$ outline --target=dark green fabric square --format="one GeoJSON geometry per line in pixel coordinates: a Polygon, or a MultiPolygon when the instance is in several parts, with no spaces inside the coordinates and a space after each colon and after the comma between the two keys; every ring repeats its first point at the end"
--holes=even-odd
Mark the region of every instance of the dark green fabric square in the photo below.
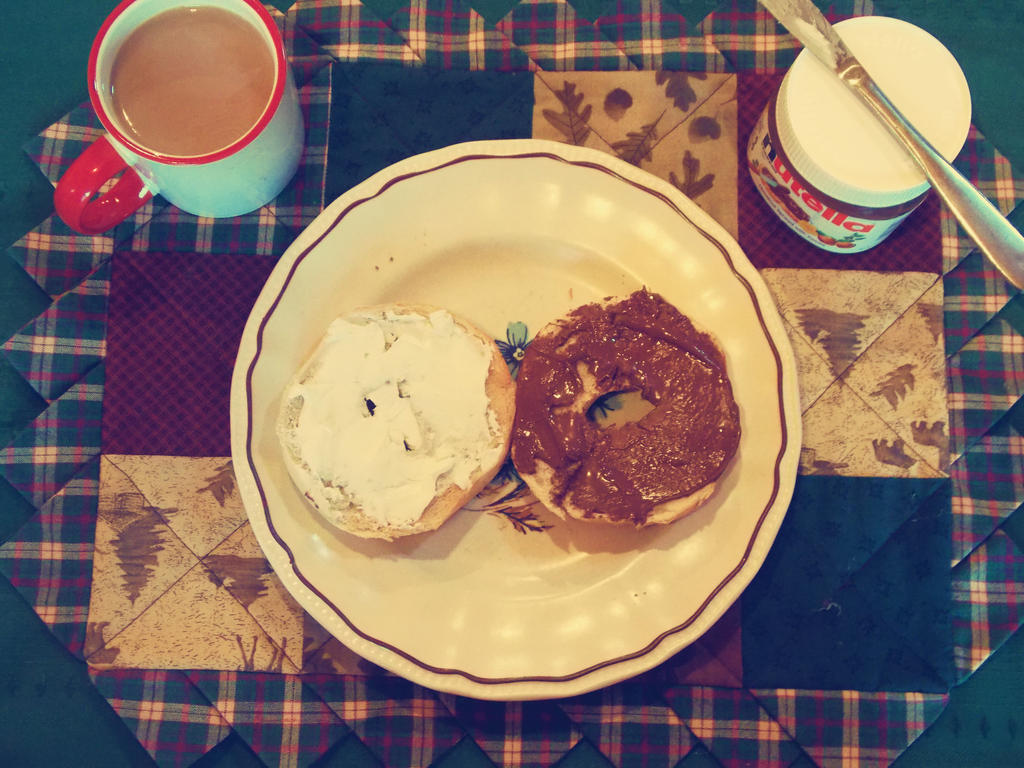
{"type": "Polygon", "coordinates": [[[334,65],[331,120],[329,135],[325,200],[329,202],[378,171],[406,157],[465,141],[495,139],[528,138],[532,135],[533,77],[530,73],[459,72],[377,63],[339,64],[334,65]]]}
{"type": "Polygon", "coordinates": [[[352,88],[338,86],[340,78],[335,77],[332,89],[332,112],[329,132],[325,187],[325,205],[329,203],[346,191],[375,173],[410,154],[401,140],[392,131],[384,115],[352,88]]]}
{"type": "Polygon", "coordinates": [[[948,689],[951,680],[952,644],[949,610],[950,568],[950,482],[946,480],[815,477],[799,477],[791,508],[763,568],[742,596],[744,683],[750,687],[936,691],[948,689]]]}
{"type": "MultiPolygon", "coordinates": [[[[416,154],[472,139],[501,138],[530,138],[532,130],[533,74],[526,72],[467,72],[384,64],[360,64],[336,65],[333,92],[344,100],[353,91],[363,97],[373,108],[374,121],[368,128],[374,128],[379,120],[385,122],[399,139],[408,154],[416,154]]],[[[339,112],[336,106],[332,113],[332,123],[339,112]]]]}
{"type": "Polygon", "coordinates": [[[668,12],[678,12],[686,18],[688,24],[695,28],[708,14],[720,7],[720,0],[666,0],[665,9],[668,12]]]}
{"type": "Polygon", "coordinates": [[[797,480],[794,496],[780,533],[759,575],[748,589],[748,599],[755,603],[760,602],[762,593],[769,590],[788,595],[786,600],[802,611],[813,611],[825,604],[832,593],[866,562],[939,486],[944,481],[882,478],[850,478],[826,476],[800,476],[797,480]]]}
{"type": "Polygon", "coordinates": [[[932,667],[915,653],[879,619],[873,602],[865,600],[855,587],[846,585],[832,594],[827,604],[818,610],[807,613],[798,612],[781,600],[769,608],[763,604],[758,611],[743,616],[744,684],[753,688],[850,689],[869,691],[925,691],[944,690],[932,667]]]}
{"type": "Polygon", "coordinates": [[[577,18],[587,20],[593,22],[604,15],[609,14],[614,14],[615,10],[615,4],[614,0],[569,0],[569,4],[572,8],[577,18]]]}
{"type": "Polygon", "coordinates": [[[362,4],[371,10],[380,19],[386,20],[394,13],[405,5],[405,0],[362,0],[362,4]]]}
{"type": "Polygon", "coordinates": [[[508,15],[519,2],[519,0],[475,0],[471,4],[473,8],[485,21],[489,27],[492,27],[508,15]]]}
{"type": "Polygon", "coordinates": [[[954,680],[950,585],[952,556],[951,509],[952,484],[947,480],[918,507],[914,515],[891,536],[884,546],[854,577],[853,585],[872,606],[878,618],[893,635],[934,670],[938,690],[948,690],[954,680]]]}

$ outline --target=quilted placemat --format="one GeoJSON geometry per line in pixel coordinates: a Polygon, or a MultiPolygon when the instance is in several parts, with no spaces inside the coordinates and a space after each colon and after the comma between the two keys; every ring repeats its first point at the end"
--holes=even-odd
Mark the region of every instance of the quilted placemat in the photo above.
{"type": "MultiPolygon", "coordinates": [[[[1015,293],[975,252],[937,202],[926,203],[888,242],[853,262],[797,242],[762,206],[743,166],[745,137],[798,48],[753,3],[730,4],[693,29],[667,5],[623,2],[593,23],[562,2],[521,2],[493,25],[460,3],[416,3],[381,19],[359,2],[299,2],[280,18],[299,83],[308,129],[306,154],[297,179],[272,205],[239,219],[216,221],[187,216],[156,199],[113,233],[80,237],[52,218],[14,245],[10,254],[54,299],[50,308],[3,345],[4,354],[51,406],[3,451],[0,471],[39,511],[0,551],[0,567],[66,647],[89,662],[92,679],[159,764],[187,764],[233,734],[270,765],[307,765],[354,737],[383,765],[442,765],[449,749],[471,743],[497,765],[547,765],[586,746],[619,765],[672,765],[707,752],[724,765],[889,764],[940,714],[950,687],[965,678],[1020,625],[1024,556],[999,526],[1024,500],[1021,437],[1006,414],[1021,398],[1024,341],[999,313],[1015,293]],[[716,627],[694,645],[643,677],[570,700],[517,704],[483,703],[428,691],[373,667],[346,650],[295,605],[263,560],[234,490],[227,430],[227,394],[235,347],[253,299],[279,255],[328,200],[396,159],[463,140],[530,136],[591,146],[627,160],[675,184],[732,232],[763,275],[779,306],[798,357],[805,436],[796,495],[778,540],[756,581],[716,627]]],[[[98,123],[85,105],[46,130],[27,150],[52,182],[99,131],[98,123]]],[[[956,164],[1007,212],[1024,196],[1024,182],[974,129],[956,164]]],[[[528,329],[511,328],[503,343],[510,356],[529,340],[528,329]]],[[[509,535],[546,535],[522,520],[508,517],[509,535]]],[[[831,19],[872,11],[865,3],[834,7],[831,19]]]]}

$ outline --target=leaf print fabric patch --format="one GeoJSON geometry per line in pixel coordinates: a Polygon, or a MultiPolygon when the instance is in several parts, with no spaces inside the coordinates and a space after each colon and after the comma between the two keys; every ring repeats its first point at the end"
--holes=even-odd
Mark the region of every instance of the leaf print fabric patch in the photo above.
{"type": "Polygon", "coordinates": [[[101,457],[98,512],[92,582],[84,656],[93,667],[204,668],[235,670],[297,671],[303,665],[308,624],[302,611],[274,575],[250,529],[236,489],[230,459],[165,456],[109,455],[101,457]]]}
{"type": "Polygon", "coordinates": [[[535,75],[533,137],[601,150],[639,167],[672,184],[710,214],[734,236],[737,232],[736,191],[737,158],[735,150],[737,139],[736,74],[696,72],[632,71],[628,72],[542,72],[535,75]]]}
{"type": "MultiPolygon", "coordinates": [[[[565,80],[561,89],[552,92],[561,106],[561,112],[548,108],[541,109],[541,113],[546,121],[565,138],[565,142],[578,146],[583,146],[591,131],[588,121],[592,112],[593,104],[582,105],[584,93],[576,94],[576,85],[565,80]]],[[[633,100],[629,99],[627,105],[621,97],[615,111],[619,120],[633,100]]],[[[615,93],[627,94],[620,89],[615,89],[615,93]]]]}
{"type": "Polygon", "coordinates": [[[131,477],[105,457],[101,460],[99,499],[86,647],[83,652],[90,663],[109,665],[116,663],[118,655],[116,637],[151,607],[198,562],[198,557],[173,533],[159,507],[146,497],[132,481],[131,477]]]}
{"type": "Polygon", "coordinates": [[[950,459],[946,376],[941,318],[943,299],[942,282],[929,273],[904,273],[834,270],[763,269],[762,274],[778,306],[794,348],[798,364],[804,427],[801,473],[872,477],[938,477],[947,471],[950,459]]]}
{"type": "Polygon", "coordinates": [[[246,514],[235,488],[235,481],[230,459],[193,457],[120,455],[106,455],[103,459],[105,468],[104,479],[113,477],[115,469],[127,478],[138,498],[158,511],[167,525],[182,542],[199,557],[204,557],[247,520],[246,514]]]}

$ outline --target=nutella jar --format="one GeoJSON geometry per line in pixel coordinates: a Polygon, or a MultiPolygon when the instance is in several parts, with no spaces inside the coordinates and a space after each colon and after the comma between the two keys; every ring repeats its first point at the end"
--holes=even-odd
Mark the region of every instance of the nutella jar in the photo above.
{"type": "MultiPolygon", "coordinates": [[[[755,185],[771,209],[797,234],[820,248],[835,252],[858,253],[879,244],[923,201],[930,187],[922,171],[867,107],[807,50],[801,51],[759,119],[748,141],[748,166],[755,185]]],[[[857,17],[834,25],[839,35],[891,101],[947,160],[952,160],[962,148],[970,127],[971,108],[968,84],[956,60],[933,36],[913,25],[890,17],[857,17]]]]}

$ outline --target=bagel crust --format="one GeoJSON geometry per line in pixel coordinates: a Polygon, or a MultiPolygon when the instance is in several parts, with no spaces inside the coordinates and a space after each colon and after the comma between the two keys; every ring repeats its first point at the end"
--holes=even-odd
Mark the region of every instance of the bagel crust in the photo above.
{"type": "Polygon", "coordinates": [[[354,311],[334,321],[317,348],[289,383],[283,396],[276,427],[288,473],[308,503],[333,526],[356,536],[389,540],[435,530],[485,487],[500,469],[507,455],[514,410],[514,384],[495,341],[468,322],[440,308],[418,305],[382,305],[354,311]]]}
{"type": "Polygon", "coordinates": [[[726,371],[724,356],[710,335],[696,329],[690,320],[660,296],[643,290],[625,296],[585,305],[543,327],[527,348],[519,369],[511,453],[517,471],[538,498],[559,516],[640,526],[671,522],[696,509],[713,494],[716,482],[737,451],[740,434],[739,412],[726,371]],[[601,426],[590,416],[594,403],[607,394],[637,392],[652,408],[637,420],[615,426],[601,426]]]}

